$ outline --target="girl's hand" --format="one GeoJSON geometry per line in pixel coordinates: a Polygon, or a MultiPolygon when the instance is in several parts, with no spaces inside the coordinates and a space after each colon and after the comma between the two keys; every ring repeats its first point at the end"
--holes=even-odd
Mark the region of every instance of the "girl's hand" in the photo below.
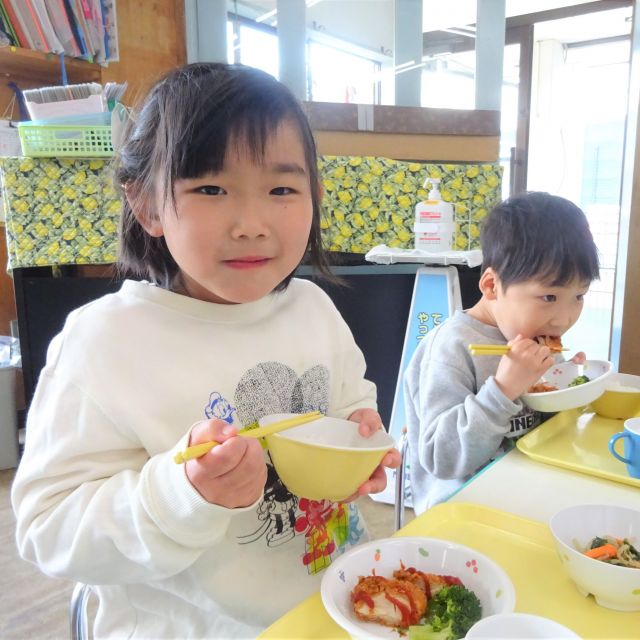
{"type": "Polygon", "coordinates": [[[220,443],[201,457],[187,461],[185,467],[187,476],[191,484],[207,502],[231,509],[252,505],[262,495],[267,477],[267,470],[261,445],[257,439],[237,437],[237,429],[218,419],[213,419],[196,424],[191,431],[189,446],[211,441],[220,443]]]}
{"type": "MultiPolygon", "coordinates": [[[[341,502],[349,502],[354,500],[360,496],[383,491],[386,487],[387,483],[387,479],[385,468],[396,468],[400,466],[401,462],[401,456],[398,450],[393,448],[386,453],[380,464],[374,471],[368,480],[363,483],[355,493],[341,502]]],[[[358,409],[349,416],[349,420],[359,423],[359,433],[367,438],[378,430],[383,428],[382,421],[378,413],[371,409],[358,409]]]]}
{"type": "Polygon", "coordinates": [[[369,437],[378,430],[383,428],[382,420],[377,411],[367,408],[363,408],[355,411],[348,417],[348,420],[359,423],[358,432],[364,437],[369,437]]]}
{"type": "Polygon", "coordinates": [[[529,387],[536,383],[545,372],[553,365],[555,361],[548,347],[540,344],[537,341],[519,336],[509,342],[511,349],[501,359],[495,377],[496,382],[507,398],[513,401],[527,391],[529,387]]]}

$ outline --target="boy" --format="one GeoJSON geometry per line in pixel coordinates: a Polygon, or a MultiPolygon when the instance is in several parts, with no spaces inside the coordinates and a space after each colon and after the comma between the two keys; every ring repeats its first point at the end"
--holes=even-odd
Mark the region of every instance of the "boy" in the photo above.
{"type": "MultiPolygon", "coordinates": [[[[562,336],[578,319],[583,307],[583,298],[593,280],[599,277],[598,255],[585,215],[577,206],[565,199],[544,193],[530,192],[515,196],[496,206],[485,220],[481,234],[483,261],[479,287],[483,297],[467,311],[459,311],[429,334],[418,347],[405,372],[404,385],[409,446],[408,457],[414,510],[419,513],[450,496],[472,475],[503,450],[508,450],[516,439],[539,424],[544,416],[525,406],[519,398],[555,361],[549,347],[536,341],[537,336],[562,336]],[[467,348],[470,343],[509,344],[512,348],[505,356],[472,356],[467,348]]],[[[572,360],[584,363],[585,356],[581,351],[572,360]]]]}

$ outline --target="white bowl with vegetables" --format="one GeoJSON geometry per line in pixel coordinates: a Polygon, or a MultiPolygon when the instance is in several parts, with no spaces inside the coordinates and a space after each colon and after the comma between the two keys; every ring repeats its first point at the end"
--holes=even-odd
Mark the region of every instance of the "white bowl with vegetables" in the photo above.
{"type": "Polygon", "coordinates": [[[622,611],[640,611],[640,511],[620,506],[610,505],[584,504],[566,508],[553,515],[549,524],[561,562],[580,593],[585,596],[592,594],[599,606],[622,611]]]}
{"type": "Polygon", "coordinates": [[[612,372],[613,366],[610,361],[596,360],[588,360],[582,366],[569,361],[555,364],[546,371],[541,380],[542,388],[549,388],[554,390],[538,392],[529,392],[522,395],[522,400],[532,409],[543,412],[555,412],[577,408],[585,406],[598,398],[604,393],[608,379],[612,372]]]}
{"type": "Polygon", "coordinates": [[[515,590],[509,577],[501,567],[488,557],[468,547],[441,539],[421,537],[395,537],[370,542],[356,547],[334,561],[325,572],[321,585],[321,597],[326,610],[335,622],[355,638],[420,640],[429,629],[426,625],[434,603],[451,603],[458,613],[455,620],[441,619],[438,624],[442,637],[447,637],[445,628],[464,627],[463,632],[453,637],[463,637],[466,632],[478,619],[493,614],[513,611],[515,604],[515,590]],[[371,617],[378,612],[403,615],[417,613],[411,609],[419,600],[407,592],[407,597],[402,597],[406,584],[398,585],[393,573],[399,570],[420,577],[428,576],[443,587],[439,592],[432,586],[431,598],[427,597],[427,608],[416,624],[388,626],[358,616],[371,617]],[[378,578],[391,581],[388,601],[385,592],[381,595],[370,590],[371,598],[361,592],[364,584],[360,578],[368,580],[378,578]],[[478,601],[479,606],[476,611],[473,603],[478,601]]]}

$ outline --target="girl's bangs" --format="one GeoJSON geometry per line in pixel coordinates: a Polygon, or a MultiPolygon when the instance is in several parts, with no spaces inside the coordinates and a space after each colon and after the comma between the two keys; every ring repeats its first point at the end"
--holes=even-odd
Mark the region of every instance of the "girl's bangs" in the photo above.
{"type": "Polygon", "coordinates": [[[288,118],[298,126],[297,120],[294,115],[282,105],[277,110],[272,104],[270,109],[240,108],[222,118],[218,115],[214,118],[211,113],[207,113],[194,120],[187,135],[177,138],[173,156],[175,160],[173,170],[173,179],[196,178],[209,173],[217,173],[223,170],[227,153],[234,152],[247,155],[257,164],[261,164],[264,160],[266,150],[270,136],[276,131],[281,122],[288,118]]]}

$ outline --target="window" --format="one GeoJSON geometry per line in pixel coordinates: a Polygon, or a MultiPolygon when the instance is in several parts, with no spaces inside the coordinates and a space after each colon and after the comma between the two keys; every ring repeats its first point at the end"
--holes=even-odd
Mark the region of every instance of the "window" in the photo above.
{"type": "Polygon", "coordinates": [[[593,359],[608,359],[620,208],[620,193],[629,69],[630,39],[622,38],[615,41],[556,45],[557,55],[543,57],[538,76],[547,80],[553,89],[552,95],[540,90],[534,93],[534,105],[538,105],[537,118],[533,119],[532,137],[537,144],[532,144],[529,159],[529,188],[543,190],[568,198],[580,206],[586,214],[600,257],[600,280],[592,283],[580,320],[566,335],[564,342],[576,351],[583,350],[593,359]],[[543,102],[544,97],[552,96],[553,102],[543,102]]]}
{"type": "MultiPolygon", "coordinates": [[[[380,76],[381,62],[373,58],[381,55],[372,53],[372,59],[352,51],[355,47],[345,42],[342,48],[340,39],[324,36],[322,42],[318,41],[318,36],[311,31],[307,43],[307,83],[309,100],[335,102],[355,102],[367,104],[380,103],[380,76]]],[[[279,79],[279,55],[277,29],[266,25],[257,26],[250,20],[233,16],[227,23],[228,60],[258,68],[279,79]]]]}
{"type": "Polygon", "coordinates": [[[310,40],[308,47],[308,71],[310,82],[310,94],[309,99],[315,101],[371,104],[379,102],[377,98],[377,82],[376,78],[380,67],[379,63],[367,58],[344,51],[336,47],[310,40]]]}
{"type": "Polygon", "coordinates": [[[239,40],[240,52],[239,61],[243,64],[261,69],[266,72],[277,78],[279,77],[279,56],[277,35],[245,25],[241,25],[239,31],[240,36],[239,40]]]}

